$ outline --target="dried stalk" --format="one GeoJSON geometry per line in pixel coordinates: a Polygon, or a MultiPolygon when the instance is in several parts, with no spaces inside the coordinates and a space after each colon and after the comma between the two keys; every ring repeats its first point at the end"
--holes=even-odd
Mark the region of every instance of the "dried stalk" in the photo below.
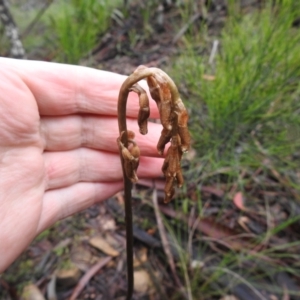
{"type": "Polygon", "coordinates": [[[176,273],[176,268],[173,256],[171,250],[170,244],[168,240],[166,231],[163,222],[162,218],[160,214],[158,202],[157,197],[157,192],[156,188],[154,188],[152,198],[153,202],[153,206],[157,222],[157,224],[162,243],[163,249],[167,258],[172,274],[177,286],[181,288],[182,288],[181,282],[180,281],[176,273]]]}
{"type": "Polygon", "coordinates": [[[145,78],[148,84],[151,96],[155,101],[158,107],[163,128],[157,146],[158,154],[163,155],[166,144],[171,141],[171,145],[167,151],[162,170],[166,178],[165,193],[164,203],[170,202],[175,192],[175,183],[180,188],[183,183],[183,179],[180,162],[183,153],[188,151],[190,146],[190,135],[187,127],[188,115],[174,82],[165,72],[157,68],[148,68],[144,66],[139,66],[124,82],[120,89],[118,101],[118,115],[119,131],[120,135],[117,141],[119,147],[124,179],[125,205],[125,211],[127,263],[128,288],[127,293],[127,300],[131,299],[133,291],[133,244],[132,223],[131,192],[132,184],[138,181],[136,172],[139,164],[140,151],[134,139],[134,132],[127,130],[126,119],[126,107],[128,95],[130,91],[136,92],[139,96],[139,100],[140,108],[138,116],[138,123],[141,134],[147,134],[147,120],[150,114],[149,100],[147,94],[137,82],[145,78]]]}

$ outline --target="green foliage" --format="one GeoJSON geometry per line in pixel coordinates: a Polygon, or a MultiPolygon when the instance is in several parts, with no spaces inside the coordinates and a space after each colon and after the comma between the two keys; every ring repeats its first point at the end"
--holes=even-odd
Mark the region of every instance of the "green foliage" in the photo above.
{"type": "MultiPolygon", "coordinates": [[[[230,0],[229,17],[222,32],[218,49],[212,62],[208,55],[199,55],[205,52],[205,48],[212,49],[213,37],[205,35],[205,27],[199,36],[193,35],[194,28],[185,34],[184,41],[187,47],[184,53],[177,57],[169,71],[181,89],[183,99],[191,112],[190,127],[192,131],[194,146],[199,155],[195,160],[195,165],[186,173],[187,181],[193,176],[192,181],[203,184],[211,177],[213,186],[217,186],[219,180],[231,187],[233,181],[241,191],[250,179],[242,178],[241,171],[260,167],[290,174],[298,168],[296,156],[300,154],[300,58],[299,54],[300,40],[300,29],[294,26],[294,21],[299,18],[300,2],[295,0],[277,1],[268,1],[262,10],[243,15],[237,5],[239,1],[230,0]],[[211,45],[203,47],[209,37],[211,45]]],[[[221,253],[212,250],[200,234],[183,229],[181,224],[181,231],[189,231],[192,247],[186,247],[182,240],[182,235],[166,225],[169,231],[188,258],[180,255],[178,264],[187,293],[190,289],[195,299],[209,299],[226,295],[237,284],[242,283],[258,295],[261,288],[258,284],[260,279],[272,281],[278,272],[293,274],[299,273],[299,266],[286,264],[279,265],[276,261],[292,259],[298,262],[298,241],[294,242],[292,237],[287,243],[270,244],[258,252],[245,250],[236,251],[228,249],[221,253]],[[193,260],[203,263],[203,267],[186,269],[193,260]]],[[[279,237],[281,233],[299,222],[299,217],[290,215],[287,219],[257,236],[255,242],[260,245],[279,237]]],[[[232,202],[226,193],[218,212],[220,217],[232,202]]],[[[184,197],[176,209],[185,213],[192,210],[184,197]]],[[[251,184],[252,189],[257,185],[263,191],[265,178],[269,178],[264,169],[261,181],[251,184]]],[[[271,290],[283,295],[282,289],[274,284],[271,290]]],[[[285,187],[299,189],[299,185],[289,182],[285,187]]],[[[198,205],[200,214],[203,205],[199,194],[198,205]]],[[[253,205],[257,210],[257,199],[251,198],[253,205]]]]}
{"type": "Polygon", "coordinates": [[[207,57],[201,57],[192,46],[176,61],[173,73],[187,87],[190,92],[189,106],[192,112],[191,125],[195,142],[195,147],[201,155],[216,163],[221,162],[221,165],[259,165],[265,157],[271,157],[288,164],[292,154],[300,150],[300,118],[298,117],[300,108],[300,59],[299,55],[300,37],[300,31],[293,26],[293,22],[296,18],[299,5],[296,1],[278,1],[277,6],[272,6],[271,2],[261,11],[241,17],[241,14],[233,14],[222,33],[222,41],[213,64],[207,62],[207,57]],[[207,80],[207,73],[215,76],[215,80],[207,80]]]}
{"type": "MultiPolygon", "coordinates": [[[[67,63],[78,64],[81,58],[88,58],[92,50],[100,39],[101,36],[107,29],[110,23],[110,19],[113,9],[122,4],[123,0],[64,0],[62,1],[54,1],[49,4],[43,13],[40,12],[44,5],[33,5],[27,10],[22,8],[23,2],[17,3],[13,3],[10,7],[11,11],[19,29],[21,36],[34,19],[40,14],[40,18],[37,19],[34,27],[29,34],[22,37],[23,44],[29,58],[40,59],[50,58],[57,61],[67,63]]],[[[0,25],[0,36],[1,54],[7,53],[10,46],[3,30],[3,26],[0,25]]]]}
{"type": "Polygon", "coordinates": [[[115,1],[105,0],[73,0],[64,2],[62,9],[63,13],[57,16],[51,15],[51,22],[55,35],[55,39],[53,43],[54,48],[58,50],[57,60],[60,61],[74,64],[78,63],[81,58],[87,57],[97,42],[97,37],[106,30],[109,24],[110,15],[115,1]]]}

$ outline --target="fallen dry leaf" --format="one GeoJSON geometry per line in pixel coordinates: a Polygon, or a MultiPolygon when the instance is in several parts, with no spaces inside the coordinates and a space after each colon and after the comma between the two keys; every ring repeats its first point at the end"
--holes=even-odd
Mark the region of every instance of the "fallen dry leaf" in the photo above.
{"type": "Polygon", "coordinates": [[[244,198],[242,192],[237,192],[234,197],[233,200],[234,203],[237,208],[243,211],[244,210],[245,210],[244,202],[244,198]]]}
{"type": "Polygon", "coordinates": [[[144,247],[140,249],[135,253],[134,258],[134,267],[138,267],[142,264],[146,262],[147,262],[148,258],[147,251],[148,253],[148,249],[144,247]]]}
{"type": "Polygon", "coordinates": [[[110,245],[115,249],[116,249],[120,248],[120,244],[121,244],[119,240],[116,237],[116,236],[110,233],[106,233],[105,235],[105,239],[108,243],[110,245]]]}
{"type": "Polygon", "coordinates": [[[219,299],[222,300],[240,300],[233,295],[227,295],[219,299]]]}
{"type": "Polygon", "coordinates": [[[97,221],[99,228],[103,231],[111,230],[114,231],[116,230],[116,223],[115,219],[111,216],[107,214],[108,215],[102,215],[97,217],[97,221]]]}
{"type": "Polygon", "coordinates": [[[137,292],[141,293],[145,293],[149,291],[153,286],[150,276],[147,271],[143,270],[135,270],[134,273],[134,290],[137,292]]]}
{"type": "Polygon", "coordinates": [[[120,253],[116,250],[103,238],[99,236],[95,236],[89,240],[89,244],[94,247],[108,255],[112,256],[114,257],[119,256],[120,253]]]}
{"type": "Polygon", "coordinates": [[[78,267],[81,271],[85,272],[93,265],[98,261],[98,258],[97,257],[92,255],[92,253],[88,250],[81,246],[76,246],[78,247],[74,247],[71,252],[71,259],[72,263],[78,267]]]}
{"type": "Polygon", "coordinates": [[[73,265],[67,269],[63,269],[59,270],[56,271],[56,278],[57,284],[66,287],[70,287],[75,285],[78,281],[81,275],[81,272],[77,266],[73,265]]]}
{"type": "Polygon", "coordinates": [[[21,297],[22,300],[45,300],[44,296],[43,295],[37,286],[33,284],[29,284],[24,287],[21,297]]]}

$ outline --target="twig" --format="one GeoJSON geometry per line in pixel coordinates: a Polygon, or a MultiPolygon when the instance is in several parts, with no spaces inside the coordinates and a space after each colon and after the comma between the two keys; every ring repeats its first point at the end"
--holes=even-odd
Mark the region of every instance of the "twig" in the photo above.
{"type": "Polygon", "coordinates": [[[218,40],[214,40],[212,50],[210,54],[209,60],[209,64],[213,64],[214,59],[216,55],[219,43],[219,41],[218,40]]]}
{"type": "Polygon", "coordinates": [[[154,209],[157,222],[158,228],[162,243],[164,251],[167,257],[168,261],[170,267],[175,281],[177,285],[178,286],[182,286],[180,281],[176,273],[176,269],[173,257],[171,251],[169,243],[167,237],[164,225],[163,224],[159,209],[157,198],[157,192],[156,188],[154,188],[152,196],[153,204],[154,209]]]}
{"type": "Polygon", "coordinates": [[[197,12],[199,13],[194,14],[188,21],[179,31],[175,36],[172,41],[173,44],[176,44],[178,40],[182,37],[191,25],[201,17],[201,13],[197,12]]]}
{"type": "Polygon", "coordinates": [[[74,290],[69,300],[76,300],[81,292],[92,277],[103,267],[110,261],[112,260],[112,257],[109,256],[102,259],[88,270],[80,280],[74,290]]]}
{"type": "Polygon", "coordinates": [[[23,47],[23,45],[19,37],[18,29],[10,12],[7,4],[5,0],[0,0],[0,18],[3,24],[5,29],[5,33],[9,40],[11,45],[10,48],[10,56],[13,58],[24,59],[25,57],[25,51],[23,47]]]}

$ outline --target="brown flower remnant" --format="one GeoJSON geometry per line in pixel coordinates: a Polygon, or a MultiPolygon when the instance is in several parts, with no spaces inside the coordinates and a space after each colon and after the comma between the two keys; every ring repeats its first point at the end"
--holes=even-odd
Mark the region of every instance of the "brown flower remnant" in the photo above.
{"type": "Polygon", "coordinates": [[[135,141],[133,140],[135,135],[132,131],[127,131],[128,139],[128,144],[130,144],[133,146],[126,148],[124,145],[121,141],[124,131],[121,133],[121,137],[117,139],[117,142],[119,146],[119,150],[121,151],[122,156],[124,160],[124,167],[126,174],[126,175],[131,181],[131,182],[135,183],[139,180],[138,179],[136,172],[139,165],[140,150],[135,141]]]}
{"type": "Polygon", "coordinates": [[[131,91],[136,92],[139,97],[139,104],[140,108],[138,116],[138,120],[139,130],[141,134],[148,134],[147,122],[150,114],[149,101],[147,94],[143,88],[137,82],[146,78],[152,98],[155,100],[159,110],[161,123],[163,127],[157,146],[158,154],[163,155],[166,144],[171,142],[171,145],[167,151],[162,171],[166,177],[165,194],[164,203],[170,202],[175,192],[175,184],[180,188],[183,184],[183,178],[180,164],[181,158],[183,153],[188,151],[190,146],[190,135],[187,127],[188,115],[183,103],[179,96],[178,90],[174,82],[166,73],[159,69],[140,66],[125,80],[120,89],[118,103],[118,113],[119,131],[120,135],[117,141],[119,147],[124,179],[125,209],[126,239],[127,261],[127,271],[128,283],[126,300],[130,300],[132,297],[134,280],[133,271],[133,237],[132,222],[131,191],[132,183],[138,182],[137,171],[139,161],[140,151],[134,139],[134,132],[127,130],[126,119],[126,107],[128,95],[131,91]]]}
{"type": "Polygon", "coordinates": [[[136,92],[139,96],[139,103],[140,107],[138,117],[138,123],[140,131],[140,133],[144,135],[148,133],[147,123],[148,117],[149,119],[150,113],[149,100],[147,95],[145,91],[140,85],[136,84],[135,84],[128,90],[136,92]]]}
{"type": "MultiPolygon", "coordinates": [[[[144,66],[139,66],[128,78],[123,85],[129,82],[132,86],[127,86],[127,90],[138,93],[140,109],[138,116],[138,123],[141,134],[148,134],[147,121],[150,115],[149,100],[145,91],[137,82],[142,79],[146,78],[151,96],[155,101],[159,110],[161,123],[163,128],[157,146],[158,154],[163,155],[166,144],[171,142],[171,145],[167,151],[165,160],[162,169],[162,171],[166,178],[165,193],[164,203],[169,203],[175,192],[175,184],[180,188],[183,184],[183,178],[180,164],[181,158],[183,153],[188,151],[190,146],[190,135],[187,127],[188,117],[187,111],[180,97],[176,86],[170,77],[160,69],[154,68],[148,68],[144,66]]],[[[136,171],[138,166],[138,158],[140,153],[137,146],[132,137],[134,134],[126,129],[120,132],[120,136],[117,141],[124,161],[124,168],[126,175],[134,184],[138,179],[136,175],[136,171]],[[127,134],[127,148],[125,145],[124,139],[125,131],[127,134]]]]}

